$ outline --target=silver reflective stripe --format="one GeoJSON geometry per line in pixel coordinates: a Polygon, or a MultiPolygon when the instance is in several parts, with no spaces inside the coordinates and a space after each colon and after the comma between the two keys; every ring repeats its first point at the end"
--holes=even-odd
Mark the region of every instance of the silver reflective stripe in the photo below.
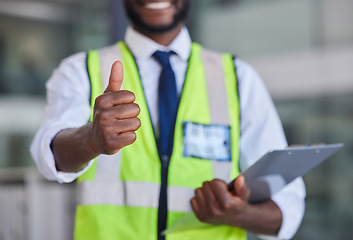
{"type": "Polygon", "coordinates": [[[225,83],[225,78],[223,68],[222,54],[205,49],[201,49],[201,57],[204,63],[206,78],[208,93],[209,102],[211,119],[212,124],[230,125],[230,122],[228,110],[227,94],[225,83]]]}
{"type": "Polygon", "coordinates": [[[170,186],[172,187],[168,187],[168,209],[173,211],[186,212],[190,212],[191,210],[190,200],[194,195],[194,189],[182,187],[170,186]]]}
{"type": "MultiPolygon", "coordinates": [[[[155,183],[135,182],[109,181],[100,181],[97,180],[93,181],[88,181],[77,183],[79,197],[78,200],[78,204],[83,205],[113,205],[122,206],[145,207],[158,208],[160,185],[155,183]]],[[[168,187],[168,209],[171,211],[187,212],[191,211],[191,207],[189,201],[194,194],[194,190],[189,188],[177,187],[168,187]]]]}
{"type": "Polygon", "coordinates": [[[124,206],[147,207],[158,208],[159,192],[160,185],[158,184],[139,182],[108,181],[102,181],[97,180],[93,181],[87,181],[78,183],[79,201],[78,203],[81,205],[111,205],[124,206]]]}
{"type": "Polygon", "coordinates": [[[121,62],[121,54],[120,49],[116,46],[118,45],[112,45],[99,50],[101,70],[102,88],[104,90],[108,84],[108,82],[110,75],[112,65],[115,61],[120,60],[121,62]]]}
{"type": "Polygon", "coordinates": [[[78,202],[79,205],[102,205],[100,204],[117,205],[122,206],[125,202],[124,195],[124,191],[125,187],[123,182],[115,181],[110,182],[104,181],[100,181],[96,180],[94,181],[87,181],[81,182],[77,184],[78,202]]]}
{"type": "Polygon", "coordinates": [[[147,207],[158,208],[159,201],[160,185],[160,184],[141,182],[125,182],[126,186],[126,203],[128,206],[147,207]]]}
{"type": "MultiPolygon", "coordinates": [[[[206,49],[201,49],[201,56],[204,63],[206,81],[207,85],[210,111],[211,124],[219,124],[223,125],[230,126],[230,121],[228,109],[227,93],[226,88],[225,77],[223,67],[222,55],[219,53],[211,51],[206,49]]],[[[221,180],[229,181],[230,172],[231,166],[231,162],[212,161],[212,163],[214,178],[223,179],[221,180]]]]}
{"type": "Polygon", "coordinates": [[[227,182],[230,180],[230,171],[232,166],[230,161],[212,161],[212,163],[214,178],[216,178],[221,179],[227,182]]]}

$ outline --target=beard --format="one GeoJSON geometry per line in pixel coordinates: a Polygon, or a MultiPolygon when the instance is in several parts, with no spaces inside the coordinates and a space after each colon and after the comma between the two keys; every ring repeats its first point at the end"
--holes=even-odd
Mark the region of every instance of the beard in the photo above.
{"type": "MultiPolygon", "coordinates": [[[[126,12],[130,20],[134,26],[146,32],[155,33],[165,33],[173,29],[177,26],[182,22],[185,22],[186,19],[188,14],[189,8],[189,1],[187,0],[182,1],[181,5],[177,6],[177,10],[173,17],[173,21],[169,24],[163,25],[158,25],[158,26],[146,23],[140,16],[138,12],[134,10],[133,4],[131,0],[124,0],[124,4],[126,12]]],[[[142,5],[141,1],[140,0],[136,0],[136,4],[138,4],[142,5]]],[[[173,2],[174,6],[177,2],[177,0],[174,0],[173,2]]]]}

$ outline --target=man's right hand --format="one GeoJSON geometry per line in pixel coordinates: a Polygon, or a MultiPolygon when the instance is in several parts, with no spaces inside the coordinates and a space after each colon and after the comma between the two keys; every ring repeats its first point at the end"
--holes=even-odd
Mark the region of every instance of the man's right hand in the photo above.
{"type": "Polygon", "coordinates": [[[123,67],[121,62],[115,61],[112,66],[109,83],[103,95],[99,96],[95,102],[93,117],[93,121],[78,128],[68,128],[61,131],[55,136],[51,143],[51,147],[54,157],[57,170],[65,172],[76,172],[84,168],[90,160],[101,154],[113,154],[117,152],[123,147],[133,143],[136,139],[135,131],[140,127],[140,121],[137,117],[140,111],[139,106],[133,102],[135,101],[135,96],[131,91],[120,90],[123,80],[123,67]]]}
{"type": "Polygon", "coordinates": [[[140,112],[139,106],[133,102],[135,101],[135,96],[132,92],[124,90],[120,90],[123,80],[124,75],[123,72],[123,64],[119,61],[115,61],[112,66],[108,85],[103,94],[96,98],[95,103],[92,123],[90,131],[91,133],[88,144],[89,149],[92,153],[99,154],[108,154],[110,155],[115,153],[125,146],[132,144],[136,139],[136,135],[135,131],[139,129],[141,122],[137,117],[140,112]]]}

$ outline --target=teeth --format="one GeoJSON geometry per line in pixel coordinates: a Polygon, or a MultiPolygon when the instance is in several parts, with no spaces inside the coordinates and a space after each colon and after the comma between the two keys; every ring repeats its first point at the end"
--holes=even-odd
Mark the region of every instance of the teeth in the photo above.
{"type": "Polygon", "coordinates": [[[145,5],[146,8],[151,9],[157,9],[155,10],[164,9],[170,7],[172,4],[169,2],[152,2],[154,3],[149,3],[145,5]]]}

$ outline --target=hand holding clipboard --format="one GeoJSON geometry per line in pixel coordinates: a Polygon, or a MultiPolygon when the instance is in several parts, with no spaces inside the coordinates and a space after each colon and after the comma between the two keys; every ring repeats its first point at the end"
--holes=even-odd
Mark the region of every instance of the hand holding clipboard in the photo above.
{"type": "MultiPolygon", "coordinates": [[[[296,178],[304,175],[313,168],[328,158],[344,146],[341,142],[337,144],[309,146],[302,146],[290,147],[283,149],[270,151],[251,166],[240,174],[244,176],[247,187],[251,190],[249,202],[252,203],[258,203],[268,200],[277,192],[296,178]]],[[[180,232],[193,229],[201,229],[213,226],[199,221],[193,212],[187,214],[173,225],[164,231],[164,234],[176,232],[180,232]]],[[[228,184],[228,189],[232,192],[235,179],[228,184]]]]}

